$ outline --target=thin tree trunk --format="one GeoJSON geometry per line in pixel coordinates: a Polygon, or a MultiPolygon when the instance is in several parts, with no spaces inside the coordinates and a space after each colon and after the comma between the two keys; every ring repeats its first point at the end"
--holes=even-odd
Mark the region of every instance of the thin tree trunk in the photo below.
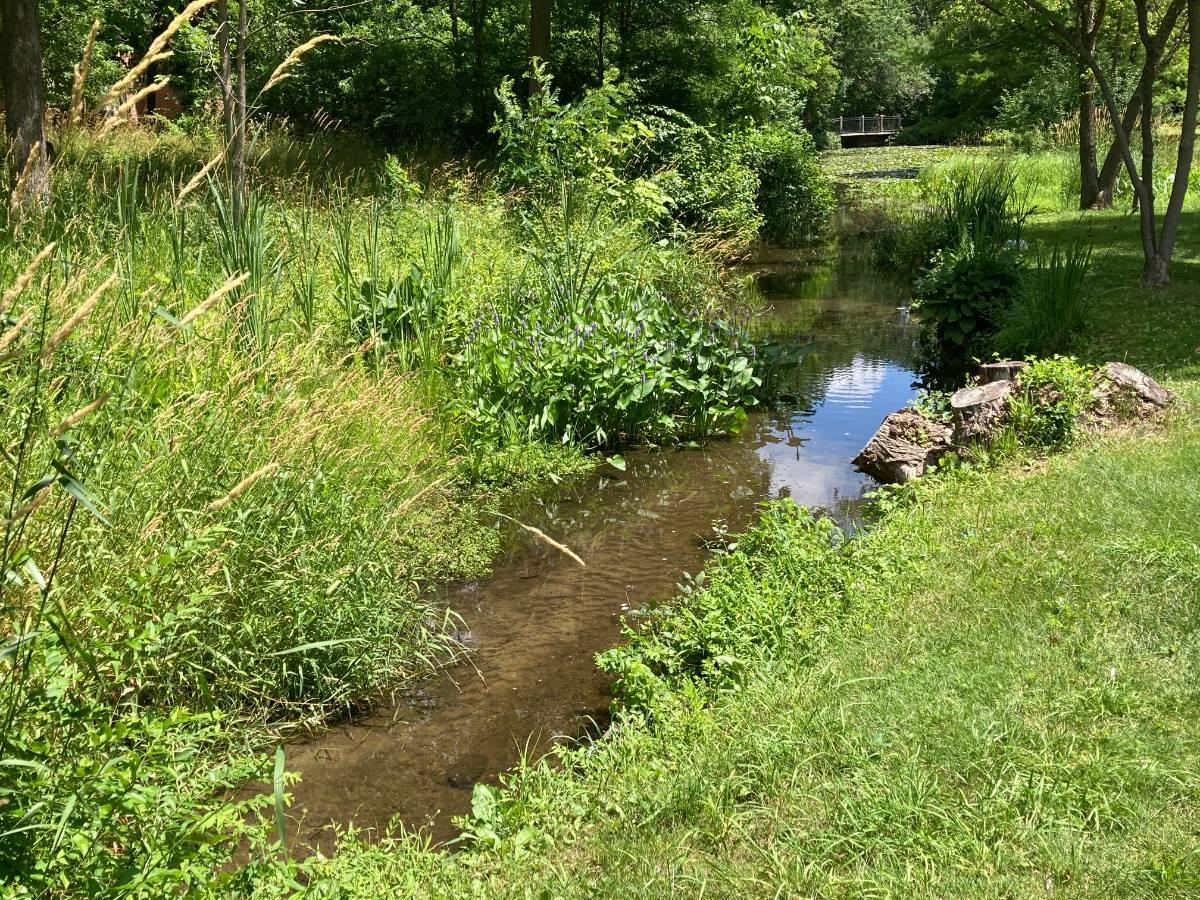
{"type": "Polygon", "coordinates": [[[606,38],[607,16],[609,0],[600,0],[598,13],[597,36],[597,84],[603,84],[606,68],[606,38]]]}
{"type": "Polygon", "coordinates": [[[246,197],[246,139],[247,117],[246,60],[246,47],[248,40],[248,19],[247,0],[238,0],[238,32],[235,58],[236,74],[236,94],[233,113],[233,139],[230,150],[230,168],[233,212],[236,218],[240,219],[246,197]]]}
{"type": "Polygon", "coordinates": [[[1143,283],[1148,285],[1167,276],[1165,272],[1159,272],[1157,263],[1159,246],[1155,208],[1154,171],[1153,96],[1155,83],[1158,77],[1158,60],[1153,58],[1153,43],[1149,29],[1148,3],[1144,0],[1138,0],[1137,5],[1139,33],[1146,55],[1143,76],[1139,86],[1142,94],[1141,139],[1141,165],[1140,220],[1145,260],[1143,283]]]}
{"type": "Polygon", "coordinates": [[[628,65],[628,58],[632,36],[632,18],[633,14],[632,5],[633,0],[620,0],[618,12],[618,64],[622,79],[625,78],[628,65]]]}
{"type": "Polygon", "coordinates": [[[0,55],[3,59],[2,81],[5,99],[5,117],[10,165],[10,188],[20,187],[20,191],[12,196],[14,210],[42,207],[48,202],[50,184],[44,121],[45,113],[39,12],[36,0],[3,0],[3,27],[0,31],[0,55]]]}
{"type": "Polygon", "coordinates": [[[453,45],[456,51],[459,43],[459,20],[457,0],[449,0],[449,11],[451,19],[451,35],[453,45]]]}
{"type": "MultiPolygon", "coordinates": [[[[1107,153],[1099,175],[1100,194],[1096,208],[1101,209],[1112,208],[1116,185],[1122,166],[1122,158],[1118,143],[1114,140],[1107,153]]],[[[1119,127],[1129,134],[1137,124],[1141,106],[1141,90],[1136,90],[1127,105],[1119,127]]]]}
{"type": "Polygon", "coordinates": [[[1161,237],[1155,259],[1149,264],[1143,280],[1148,286],[1165,286],[1169,281],[1169,268],[1176,242],[1185,198],[1188,188],[1196,140],[1197,117],[1200,112],[1200,0],[1188,0],[1188,74],[1180,141],[1171,193],[1164,217],[1161,237]]]}
{"type": "MultiPolygon", "coordinates": [[[[1096,128],[1095,79],[1084,65],[1084,71],[1080,73],[1079,116],[1080,209],[1090,209],[1098,204],[1100,193],[1100,187],[1096,156],[1096,128]]],[[[1103,0],[1098,10],[1095,0],[1077,0],[1079,42],[1091,54],[1095,54],[1107,5],[1103,0]]]]}
{"type": "Polygon", "coordinates": [[[234,133],[235,129],[235,100],[232,79],[232,65],[228,0],[217,0],[217,37],[219,52],[219,63],[218,78],[221,95],[222,119],[225,141],[226,152],[231,153],[235,137],[234,133]]]}
{"type": "Polygon", "coordinates": [[[1081,182],[1080,201],[1080,209],[1091,209],[1100,206],[1101,194],[1100,174],[1097,168],[1095,81],[1088,75],[1083,78],[1083,84],[1079,98],[1079,158],[1081,182]]]}
{"type": "Polygon", "coordinates": [[[474,116],[477,128],[483,129],[487,126],[485,122],[487,103],[487,98],[485,82],[486,61],[485,48],[485,32],[488,9],[486,0],[475,0],[472,22],[474,57],[474,95],[475,105],[474,116]]]}
{"type": "Polygon", "coordinates": [[[531,67],[529,90],[531,96],[540,92],[544,86],[542,80],[536,76],[533,67],[536,61],[548,66],[551,49],[551,14],[552,0],[530,0],[529,39],[529,59],[531,67]]]}

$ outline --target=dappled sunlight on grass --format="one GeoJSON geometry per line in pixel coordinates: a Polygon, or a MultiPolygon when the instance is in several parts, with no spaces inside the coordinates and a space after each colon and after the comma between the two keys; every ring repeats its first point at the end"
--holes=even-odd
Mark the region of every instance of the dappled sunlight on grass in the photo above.
{"type": "Polygon", "coordinates": [[[1200,226],[1200,211],[1185,212],[1180,229],[1181,238],[1172,267],[1170,286],[1165,289],[1150,289],[1140,286],[1142,255],[1138,238],[1138,219],[1127,213],[1112,211],[1062,214],[1035,219],[1026,230],[1030,240],[1049,244],[1088,240],[1094,244],[1092,269],[1085,286],[1091,301],[1091,319],[1076,351],[1087,361],[1100,362],[1117,358],[1165,375],[1196,375],[1200,360],[1200,226]]]}

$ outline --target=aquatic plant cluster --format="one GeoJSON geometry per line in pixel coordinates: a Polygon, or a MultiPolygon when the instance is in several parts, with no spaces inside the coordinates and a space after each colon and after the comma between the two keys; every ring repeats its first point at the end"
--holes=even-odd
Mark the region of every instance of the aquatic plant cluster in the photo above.
{"type": "Polygon", "coordinates": [[[502,446],[532,440],[560,441],[595,448],[615,447],[632,442],[671,442],[735,429],[758,402],[762,387],[756,346],[723,319],[706,320],[683,313],[651,285],[604,285],[591,296],[586,308],[563,308],[538,294],[514,294],[479,324],[454,363],[451,376],[456,387],[451,407],[461,418],[471,438],[502,446]]]}

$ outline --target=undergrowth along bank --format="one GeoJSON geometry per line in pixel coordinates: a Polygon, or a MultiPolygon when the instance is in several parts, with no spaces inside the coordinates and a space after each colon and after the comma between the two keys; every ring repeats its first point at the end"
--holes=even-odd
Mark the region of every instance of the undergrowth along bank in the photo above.
{"type": "MultiPolygon", "coordinates": [[[[55,164],[52,196],[43,213],[7,217],[0,232],[3,488],[0,781],[0,884],[38,893],[147,895],[210,884],[241,846],[266,865],[280,837],[253,824],[248,811],[281,805],[289,776],[261,751],[281,734],[360,708],[454,657],[452,614],[433,602],[432,585],[484,573],[500,542],[490,522],[501,503],[544,479],[575,476],[594,465],[584,450],[705,439],[738,427],[749,407],[769,398],[776,363],[745,335],[746,299],[720,269],[732,243],[678,222],[661,171],[624,167],[632,139],[646,136],[604,90],[574,106],[561,105],[548,90],[532,116],[514,106],[508,126],[569,138],[518,145],[536,178],[501,194],[494,181],[456,169],[419,184],[394,159],[368,153],[325,167],[321,139],[291,145],[286,135],[259,134],[245,196],[202,168],[212,142],[70,133],[55,164]],[[235,801],[237,786],[255,778],[274,783],[274,796],[235,801]],[[615,367],[607,354],[617,346],[638,366],[615,367]]],[[[829,195],[807,143],[778,136],[762,142],[763,164],[808,172],[817,217],[829,195]]],[[[753,216],[734,242],[741,247],[762,221],[753,216]]]]}

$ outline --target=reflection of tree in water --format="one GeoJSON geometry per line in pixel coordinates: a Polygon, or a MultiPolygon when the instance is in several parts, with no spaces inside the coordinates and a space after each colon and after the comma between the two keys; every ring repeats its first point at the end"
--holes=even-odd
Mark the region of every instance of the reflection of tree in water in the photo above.
{"type": "Polygon", "coordinates": [[[796,394],[797,411],[805,415],[822,402],[832,374],[866,363],[886,364],[915,371],[918,365],[918,327],[906,311],[907,297],[903,289],[873,266],[865,251],[807,257],[772,267],[759,277],[759,287],[768,310],[757,325],[762,333],[801,352],[802,360],[789,381],[784,382],[784,391],[796,394]]]}

